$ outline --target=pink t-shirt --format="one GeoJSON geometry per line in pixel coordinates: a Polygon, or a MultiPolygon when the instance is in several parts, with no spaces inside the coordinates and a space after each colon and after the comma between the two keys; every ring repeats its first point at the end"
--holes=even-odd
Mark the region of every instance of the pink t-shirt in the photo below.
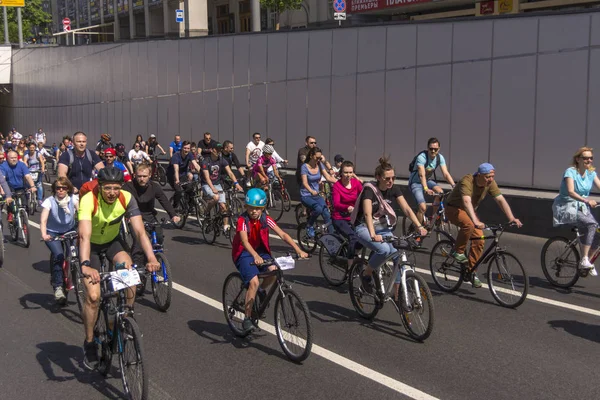
{"type": "Polygon", "coordinates": [[[267,161],[267,159],[264,155],[260,157],[259,158],[253,167],[253,176],[256,177],[256,176],[260,170],[259,166],[263,166],[263,169],[265,173],[266,173],[270,166],[272,166],[276,165],[276,161],[275,160],[272,156],[267,161]]]}
{"type": "Polygon", "coordinates": [[[348,206],[354,206],[356,201],[362,190],[362,184],[358,179],[352,178],[350,182],[351,186],[348,190],[342,183],[342,180],[338,180],[333,186],[332,191],[333,209],[332,218],[338,220],[350,220],[350,214],[348,211],[348,206]]]}

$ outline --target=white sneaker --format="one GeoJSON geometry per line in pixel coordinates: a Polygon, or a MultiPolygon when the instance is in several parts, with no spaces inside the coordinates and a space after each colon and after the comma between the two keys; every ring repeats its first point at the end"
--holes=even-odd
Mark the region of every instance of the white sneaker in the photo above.
{"type": "Polygon", "coordinates": [[[580,262],[580,267],[583,269],[594,269],[594,265],[590,263],[589,258],[586,256],[587,257],[583,257],[580,262]]]}
{"type": "Polygon", "coordinates": [[[57,287],[55,290],[54,295],[55,301],[61,303],[62,303],[66,301],[66,297],[64,293],[64,291],[62,287],[57,287]]]}
{"type": "Polygon", "coordinates": [[[596,267],[593,268],[590,270],[589,275],[594,276],[594,277],[598,276],[598,273],[596,269],[594,268],[596,267]]]}

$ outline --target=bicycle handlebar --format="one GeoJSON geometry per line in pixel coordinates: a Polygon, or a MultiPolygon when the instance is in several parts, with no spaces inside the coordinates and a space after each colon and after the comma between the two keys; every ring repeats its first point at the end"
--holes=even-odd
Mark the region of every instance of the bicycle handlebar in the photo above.
{"type": "MultiPolygon", "coordinates": [[[[78,238],[78,232],[76,231],[71,231],[55,237],[48,241],[59,241],[72,240],[78,238]]],[[[41,241],[45,241],[43,238],[39,240],[41,241]]]]}
{"type": "MultiPolygon", "coordinates": [[[[262,263],[257,265],[253,262],[249,265],[254,265],[260,268],[262,267],[266,267],[277,264],[275,258],[274,258],[267,260],[262,263]]],[[[287,256],[291,256],[294,260],[298,261],[307,260],[312,257],[309,254],[308,257],[304,258],[299,257],[298,253],[293,255],[290,253],[288,253],[287,256]]]]}
{"type": "Polygon", "coordinates": [[[517,226],[518,225],[514,222],[512,222],[505,225],[501,224],[490,225],[486,225],[483,229],[484,230],[489,230],[493,232],[496,231],[504,231],[506,228],[511,227],[517,226]]]}

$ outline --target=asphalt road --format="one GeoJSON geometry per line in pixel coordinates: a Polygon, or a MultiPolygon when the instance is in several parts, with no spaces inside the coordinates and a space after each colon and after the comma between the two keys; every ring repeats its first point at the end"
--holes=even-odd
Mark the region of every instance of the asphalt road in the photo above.
{"type": "MultiPolygon", "coordinates": [[[[173,267],[172,278],[176,284],[170,309],[166,314],[156,310],[150,292],[136,302],[136,318],[143,333],[152,399],[233,398],[321,399],[408,398],[472,399],[537,399],[600,398],[595,368],[600,357],[600,325],[600,282],[595,278],[582,279],[570,292],[553,289],[547,285],[540,268],[540,251],[545,239],[505,233],[501,242],[518,256],[530,275],[530,297],[516,311],[498,306],[487,289],[473,289],[467,283],[454,295],[443,294],[436,287],[429,274],[423,274],[434,295],[436,320],[432,336],[424,343],[416,343],[406,333],[397,314],[387,305],[373,322],[360,319],[351,305],[346,284],[340,288],[329,288],[321,275],[317,258],[302,262],[286,275],[311,309],[315,348],[312,354],[301,366],[288,361],[279,346],[276,337],[264,330],[247,339],[236,339],[228,329],[220,306],[222,286],[225,278],[234,269],[229,245],[222,236],[213,247],[203,243],[198,227],[191,221],[183,230],[165,229],[166,253],[173,267]],[[575,311],[570,305],[583,307],[575,311]]],[[[97,373],[84,371],[81,366],[83,330],[72,293],[67,307],[55,307],[49,283],[48,249],[39,240],[39,230],[33,227],[31,248],[26,249],[7,242],[5,267],[0,270],[0,310],[3,320],[0,336],[0,391],[2,399],[62,399],[68,397],[92,399],[121,398],[124,394],[116,365],[106,381],[97,373]]],[[[292,213],[286,213],[280,225],[292,234],[294,227],[292,213]]],[[[428,269],[428,254],[424,251],[417,254],[419,268],[428,269]]],[[[287,251],[283,242],[273,239],[275,253],[287,251]]],[[[266,324],[273,324],[272,306],[267,312],[266,324]]],[[[39,222],[37,214],[31,221],[39,222]]]]}

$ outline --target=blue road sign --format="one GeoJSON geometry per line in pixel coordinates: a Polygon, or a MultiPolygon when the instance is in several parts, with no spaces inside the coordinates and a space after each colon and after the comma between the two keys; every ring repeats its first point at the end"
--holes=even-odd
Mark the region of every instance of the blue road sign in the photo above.
{"type": "Polygon", "coordinates": [[[335,12],[340,13],[342,13],[346,11],[346,1],[344,0],[335,0],[334,3],[334,8],[335,12]]]}
{"type": "Polygon", "coordinates": [[[183,23],[184,21],[184,11],[181,9],[177,9],[176,12],[176,22],[179,23],[183,23]]]}

